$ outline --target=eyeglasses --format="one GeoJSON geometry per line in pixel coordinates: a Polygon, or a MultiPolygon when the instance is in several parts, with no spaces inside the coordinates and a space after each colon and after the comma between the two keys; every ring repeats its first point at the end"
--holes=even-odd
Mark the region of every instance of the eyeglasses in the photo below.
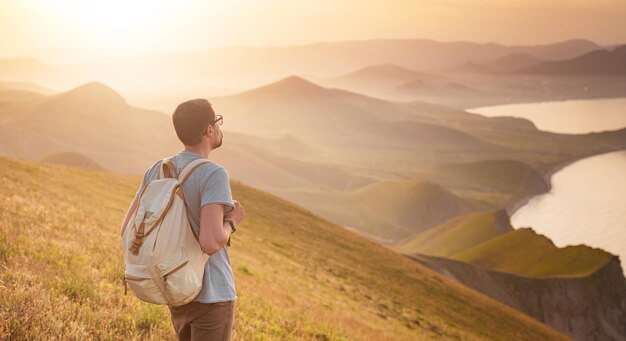
{"type": "Polygon", "coordinates": [[[210,124],[213,124],[218,123],[219,126],[223,125],[223,119],[222,115],[216,115],[216,119],[210,124]]]}

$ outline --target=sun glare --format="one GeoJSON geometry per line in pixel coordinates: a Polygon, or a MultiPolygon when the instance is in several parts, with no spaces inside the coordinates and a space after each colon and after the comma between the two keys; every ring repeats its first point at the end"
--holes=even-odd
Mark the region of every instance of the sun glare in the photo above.
{"type": "Polygon", "coordinates": [[[174,1],[137,0],[129,1],[120,0],[94,1],[66,0],[56,1],[39,0],[40,8],[45,7],[49,13],[60,18],[66,23],[76,28],[77,34],[93,48],[128,49],[138,49],[142,46],[152,46],[157,43],[161,32],[180,6],[174,1]]]}

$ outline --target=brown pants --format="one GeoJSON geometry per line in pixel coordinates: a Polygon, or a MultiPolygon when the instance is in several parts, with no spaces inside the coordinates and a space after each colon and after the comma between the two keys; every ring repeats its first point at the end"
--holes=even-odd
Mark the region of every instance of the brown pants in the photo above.
{"type": "Polygon", "coordinates": [[[185,305],[177,307],[170,307],[171,317],[174,328],[178,336],[179,340],[204,340],[229,341],[230,339],[234,320],[234,301],[207,303],[191,302],[185,305]]]}

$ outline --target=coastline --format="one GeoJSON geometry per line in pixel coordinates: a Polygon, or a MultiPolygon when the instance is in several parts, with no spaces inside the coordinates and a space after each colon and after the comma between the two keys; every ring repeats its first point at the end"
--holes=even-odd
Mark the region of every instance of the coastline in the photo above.
{"type": "MultiPolygon", "coordinates": [[[[619,96],[612,96],[604,97],[606,96],[583,98],[578,97],[572,98],[556,99],[534,100],[510,101],[509,103],[508,101],[494,102],[493,104],[489,104],[477,106],[462,106],[460,109],[469,113],[482,115],[486,116],[476,111],[478,110],[486,108],[506,106],[512,105],[535,104],[546,104],[560,102],[582,101],[591,100],[605,100],[626,99],[625,96],[620,94],[619,96]]],[[[507,114],[502,116],[508,116],[507,114]]]]}
{"type": "Polygon", "coordinates": [[[548,193],[552,190],[552,177],[553,175],[571,164],[584,159],[609,153],[620,151],[626,151],[626,148],[612,150],[586,155],[579,156],[572,159],[566,160],[562,162],[557,164],[551,169],[543,176],[546,182],[547,186],[547,190],[534,194],[523,197],[518,200],[508,207],[506,207],[507,214],[512,217],[516,211],[527,204],[534,197],[548,193]]]}
{"type": "MultiPolygon", "coordinates": [[[[500,104],[487,105],[475,107],[462,108],[462,110],[466,111],[473,114],[479,114],[485,116],[479,112],[475,112],[473,111],[488,108],[506,106],[512,105],[537,104],[546,104],[564,102],[580,101],[595,100],[607,100],[626,99],[626,97],[619,95],[621,96],[610,97],[612,96],[606,97],[576,98],[556,99],[552,99],[536,101],[509,102],[503,102],[500,104]]],[[[507,116],[506,114],[502,116],[507,116]]]]}

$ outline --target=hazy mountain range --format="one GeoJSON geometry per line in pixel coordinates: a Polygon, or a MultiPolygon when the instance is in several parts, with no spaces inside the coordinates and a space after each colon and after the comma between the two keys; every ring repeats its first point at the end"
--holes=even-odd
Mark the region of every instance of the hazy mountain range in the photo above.
{"type": "MultiPolygon", "coordinates": [[[[319,43],[309,45],[253,48],[249,47],[220,48],[203,51],[148,55],[109,57],[95,60],[62,64],[49,64],[33,59],[13,59],[0,61],[0,80],[33,82],[57,89],[68,89],[78,84],[98,80],[123,92],[130,102],[170,112],[176,103],[189,96],[213,96],[236,92],[296,74],[318,82],[370,66],[390,64],[424,73],[441,73],[469,62],[480,63],[510,58],[506,56],[522,54],[545,61],[556,61],[574,58],[595,50],[602,49],[600,45],[586,40],[576,39],[547,45],[511,46],[489,43],[457,42],[441,42],[423,39],[407,39],[403,40],[382,39],[378,40],[319,43]]],[[[471,84],[457,83],[472,88],[471,84]]]]}
{"type": "MultiPolygon", "coordinates": [[[[225,146],[214,152],[213,159],[227,166],[233,178],[273,193],[302,205],[325,217],[377,237],[392,241],[405,237],[468,211],[510,207],[524,197],[546,190],[539,177],[560,164],[575,158],[624,147],[624,140],[613,135],[626,132],[577,135],[563,135],[539,131],[527,120],[511,118],[491,118],[421,102],[403,103],[385,101],[341,90],[324,88],[298,77],[289,78],[236,95],[212,99],[215,109],[225,117],[225,146]],[[368,207],[369,196],[394,201],[388,210],[368,207]],[[376,214],[403,217],[383,224],[362,217],[376,214]],[[509,174],[505,187],[493,182],[490,174],[509,174]],[[440,197],[439,210],[428,209],[436,193],[440,197]],[[404,196],[402,189],[409,185],[416,185],[414,194],[404,196]],[[424,212],[418,220],[415,212],[424,212]]],[[[181,150],[168,115],[131,106],[114,90],[100,83],[90,83],[67,92],[49,96],[36,95],[31,101],[7,101],[0,104],[0,151],[6,155],[38,160],[55,153],[75,152],[88,157],[105,169],[125,173],[141,173],[157,159],[181,150]]]]}

